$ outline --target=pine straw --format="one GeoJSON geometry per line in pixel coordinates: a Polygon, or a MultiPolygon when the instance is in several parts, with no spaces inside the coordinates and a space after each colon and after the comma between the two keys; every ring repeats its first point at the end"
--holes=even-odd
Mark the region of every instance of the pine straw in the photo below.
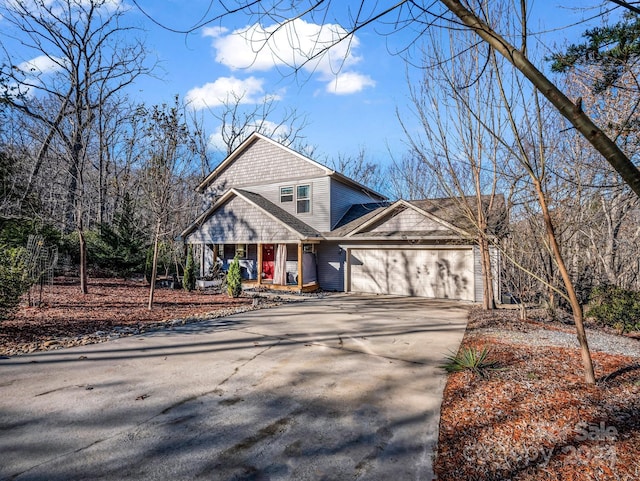
{"type": "Polygon", "coordinates": [[[592,352],[597,376],[601,376],[595,387],[583,383],[581,358],[577,349],[526,346],[510,343],[507,335],[496,338],[475,329],[483,327],[524,330],[535,336],[543,332],[540,322],[524,323],[517,320],[517,313],[500,311],[492,318],[474,311],[462,347],[491,348],[490,358],[500,361],[502,370],[492,372],[486,380],[465,372],[450,375],[445,389],[441,413],[438,453],[435,468],[439,481],[479,480],[562,480],[579,481],[640,479],[640,358],[592,352]]]}

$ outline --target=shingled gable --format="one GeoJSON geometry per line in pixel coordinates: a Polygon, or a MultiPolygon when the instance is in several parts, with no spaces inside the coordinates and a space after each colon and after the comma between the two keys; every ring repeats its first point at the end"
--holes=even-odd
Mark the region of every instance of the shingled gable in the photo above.
{"type": "MultiPolygon", "coordinates": [[[[452,224],[466,231],[473,231],[476,227],[474,221],[464,212],[468,210],[475,212],[478,200],[476,196],[469,196],[462,198],[458,198],[448,197],[408,201],[413,205],[442,219],[445,219],[452,224]],[[466,209],[462,204],[467,203],[466,209]]],[[[482,207],[487,217],[488,229],[489,233],[499,238],[504,234],[505,227],[508,222],[508,216],[504,195],[498,194],[493,196],[484,194],[481,198],[482,207]]]]}
{"type": "Polygon", "coordinates": [[[292,239],[305,240],[310,240],[321,237],[320,233],[314,229],[258,194],[238,189],[230,189],[222,196],[208,209],[196,219],[197,220],[181,233],[181,237],[185,239],[197,229],[203,225],[213,214],[235,197],[239,198],[248,203],[262,214],[271,220],[288,231],[293,235],[292,239]]]}
{"type": "Polygon", "coordinates": [[[347,185],[366,193],[375,199],[386,199],[383,195],[287,147],[261,134],[254,132],[213,170],[196,188],[197,192],[202,193],[216,181],[222,181],[224,185],[221,190],[226,191],[228,187],[241,187],[256,184],[262,184],[297,178],[307,178],[329,176],[347,185]],[[228,185],[225,181],[224,176],[229,176],[228,185]],[[257,171],[260,175],[256,176],[257,171]]]}
{"type": "MultiPolygon", "coordinates": [[[[343,228],[330,234],[338,234],[346,238],[351,238],[357,235],[363,235],[367,233],[373,236],[377,236],[368,230],[374,226],[379,225],[392,219],[401,212],[408,209],[414,212],[438,225],[439,229],[430,229],[428,232],[432,237],[458,237],[469,238],[473,237],[470,233],[431,213],[426,211],[410,202],[401,199],[393,203],[386,208],[382,207],[377,209],[368,216],[365,222],[353,221],[352,229],[347,231],[343,228]]],[[[416,228],[416,231],[410,230],[393,232],[399,236],[420,236],[427,233],[416,228]]]]}

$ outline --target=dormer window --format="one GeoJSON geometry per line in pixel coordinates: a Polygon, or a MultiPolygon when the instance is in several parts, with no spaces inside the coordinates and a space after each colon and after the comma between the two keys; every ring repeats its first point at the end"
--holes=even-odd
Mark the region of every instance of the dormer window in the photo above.
{"type": "Polygon", "coordinates": [[[293,187],[281,187],[280,190],[280,202],[283,203],[288,202],[292,202],[293,200],[293,187]]]}
{"type": "Polygon", "coordinates": [[[297,212],[298,214],[303,213],[308,213],[311,211],[310,206],[311,201],[310,194],[310,185],[300,185],[296,187],[297,212]]]}

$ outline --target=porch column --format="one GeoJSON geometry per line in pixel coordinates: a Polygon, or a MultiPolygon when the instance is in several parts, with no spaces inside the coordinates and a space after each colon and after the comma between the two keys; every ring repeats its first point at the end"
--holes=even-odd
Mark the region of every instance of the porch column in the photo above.
{"type": "Polygon", "coordinates": [[[298,288],[302,293],[303,283],[303,260],[302,262],[303,254],[303,244],[299,242],[298,247],[298,252],[297,256],[298,260],[298,288]]]}
{"type": "Polygon", "coordinates": [[[217,260],[219,256],[218,248],[218,244],[214,242],[213,247],[213,258],[212,267],[214,267],[214,269],[217,265],[217,260]]]}
{"type": "Polygon", "coordinates": [[[257,247],[257,284],[259,287],[262,283],[263,263],[263,253],[262,244],[258,242],[257,247]]]}
{"type": "Polygon", "coordinates": [[[351,292],[351,249],[347,248],[344,249],[345,255],[345,264],[344,285],[344,292],[351,292]]]}

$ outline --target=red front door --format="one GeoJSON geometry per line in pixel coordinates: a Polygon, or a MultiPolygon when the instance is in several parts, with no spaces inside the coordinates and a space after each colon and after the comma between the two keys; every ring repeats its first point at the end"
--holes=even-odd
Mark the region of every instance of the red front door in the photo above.
{"type": "Polygon", "coordinates": [[[262,247],[263,250],[262,255],[262,265],[263,279],[273,280],[275,264],[274,260],[275,258],[274,244],[264,244],[262,247]]]}

